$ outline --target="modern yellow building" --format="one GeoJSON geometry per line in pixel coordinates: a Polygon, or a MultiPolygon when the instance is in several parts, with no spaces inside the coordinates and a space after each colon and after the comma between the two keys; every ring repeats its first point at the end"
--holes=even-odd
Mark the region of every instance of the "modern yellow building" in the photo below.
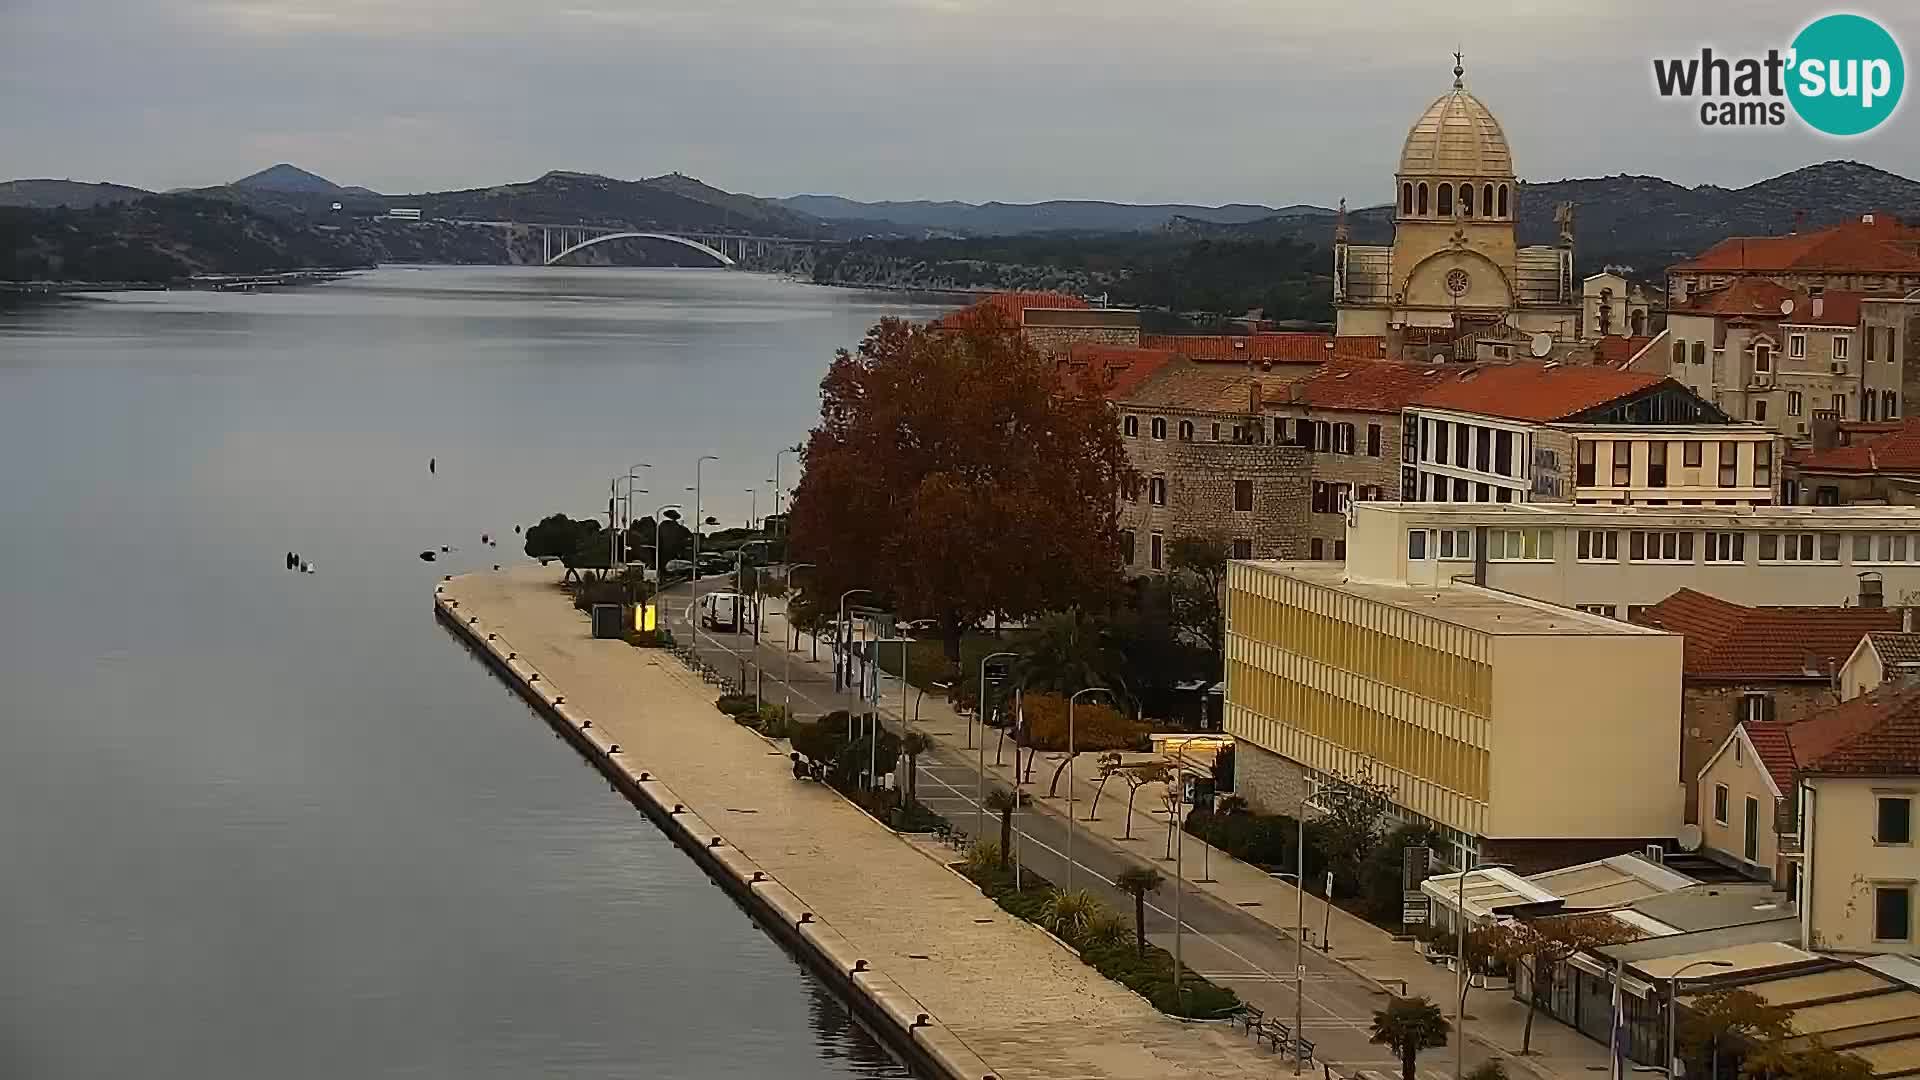
{"type": "Polygon", "coordinates": [[[1396,817],[1441,828],[1461,852],[1539,870],[1672,839],[1683,818],[1678,762],[1682,645],[1678,636],[1470,585],[1441,589],[1349,581],[1338,564],[1234,561],[1228,571],[1226,727],[1236,740],[1236,792],[1265,812],[1297,813],[1300,801],[1328,777],[1365,771],[1393,787],[1396,817]]]}

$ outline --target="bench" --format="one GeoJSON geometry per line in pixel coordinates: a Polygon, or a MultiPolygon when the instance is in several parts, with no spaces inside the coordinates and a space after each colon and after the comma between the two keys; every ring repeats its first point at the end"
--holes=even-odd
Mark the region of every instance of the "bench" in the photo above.
{"type": "Polygon", "coordinates": [[[1264,1010],[1252,1005],[1243,1003],[1240,1018],[1247,1033],[1251,1033],[1264,1022],[1264,1010]]]}
{"type": "Polygon", "coordinates": [[[1272,1020],[1267,1020],[1256,1038],[1268,1042],[1271,1051],[1276,1053],[1280,1052],[1281,1044],[1291,1041],[1291,1031],[1286,1024],[1272,1020]]]}
{"type": "Polygon", "coordinates": [[[1298,1038],[1295,1043],[1299,1058],[1303,1062],[1312,1062],[1314,1058],[1314,1043],[1304,1038],[1298,1038]]]}

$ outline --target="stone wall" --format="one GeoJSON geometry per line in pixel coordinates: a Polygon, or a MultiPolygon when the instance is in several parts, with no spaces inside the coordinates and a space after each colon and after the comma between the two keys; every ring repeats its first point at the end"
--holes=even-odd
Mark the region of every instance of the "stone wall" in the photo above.
{"type": "MultiPolygon", "coordinates": [[[[1785,682],[1755,682],[1740,684],[1710,684],[1690,682],[1683,690],[1681,746],[1681,778],[1686,786],[1685,821],[1699,824],[1698,774],[1740,721],[1741,702],[1747,691],[1768,693],[1774,701],[1773,723],[1793,724],[1839,702],[1838,696],[1826,679],[1785,682]]],[[[1834,658],[1836,665],[1847,657],[1834,658]]]]}
{"type": "Polygon", "coordinates": [[[1247,740],[1236,738],[1234,758],[1234,793],[1247,801],[1249,808],[1258,813],[1297,815],[1302,800],[1309,792],[1307,773],[1303,766],[1247,740]]]}
{"type": "Polygon", "coordinates": [[[1139,346],[1141,336],[1138,327],[1062,326],[1038,326],[1030,325],[1023,328],[1024,335],[1042,355],[1050,356],[1067,352],[1073,343],[1094,343],[1110,345],[1139,346]]]}
{"type": "Polygon", "coordinates": [[[1238,415],[1162,408],[1139,413],[1139,436],[1122,438],[1132,467],[1140,475],[1136,500],[1120,499],[1119,528],[1134,532],[1134,559],[1124,568],[1132,575],[1154,572],[1151,562],[1151,535],[1159,532],[1168,554],[1175,538],[1215,533],[1229,540],[1249,540],[1251,558],[1306,558],[1310,453],[1298,447],[1231,440],[1235,425],[1256,426],[1258,419],[1238,415]],[[1235,483],[1242,479],[1253,483],[1252,510],[1235,510],[1235,483]],[[1151,503],[1152,479],[1166,480],[1166,506],[1151,503]],[[1155,440],[1150,433],[1153,415],[1167,419],[1167,438],[1155,440]],[[1191,420],[1196,431],[1192,442],[1178,438],[1180,421],[1191,420]],[[1222,441],[1211,439],[1214,423],[1221,424],[1222,441]]]}
{"type": "Polygon", "coordinates": [[[1312,558],[1312,541],[1320,541],[1320,558],[1331,560],[1342,557],[1346,533],[1346,518],[1330,500],[1324,512],[1312,512],[1313,484],[1346,484],[1356,501],[1362,487],[1377,487],[1383,501],[1398,501],[1400,497],[1401,418],[1397,413],[1339,410],[1315,410],[1299,405],[1271,405],[1266,412],[1270,438],[1276,422],[1285,422],[1284,438],[1294,442],[1301,442],[1300,424],[1351,424],[1354,432],[1353,453],[1336,453],[1330,450],[1312,452],[1308,492],[1308,549],[1300,557],[1312,558]],[[1380,427],[1379,455],[1367,454],[1369,427],[1380,427]]]}

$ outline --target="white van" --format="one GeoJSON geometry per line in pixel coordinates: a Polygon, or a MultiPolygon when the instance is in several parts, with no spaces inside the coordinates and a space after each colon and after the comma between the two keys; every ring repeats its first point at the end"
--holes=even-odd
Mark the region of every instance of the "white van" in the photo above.
{"type": "Polygon", "coordinates": [[[747,597],[735,592],[715,591],[702,595],[699,604],[699,619],[702,626],[714,631],[736,632],[740,629],[746,616],[747,597]]]}

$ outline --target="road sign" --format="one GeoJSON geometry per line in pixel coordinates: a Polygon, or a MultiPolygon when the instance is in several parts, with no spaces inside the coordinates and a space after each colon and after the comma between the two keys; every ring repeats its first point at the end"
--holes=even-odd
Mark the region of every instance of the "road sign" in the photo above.
{"type": "Polygon", "coordinates": [[[1430,899],[1423,894],[1408,893],[1403,896],[1403,911],[1402,922],[1406,925],[1424,925],[1430,923],[1430,899]]]}

